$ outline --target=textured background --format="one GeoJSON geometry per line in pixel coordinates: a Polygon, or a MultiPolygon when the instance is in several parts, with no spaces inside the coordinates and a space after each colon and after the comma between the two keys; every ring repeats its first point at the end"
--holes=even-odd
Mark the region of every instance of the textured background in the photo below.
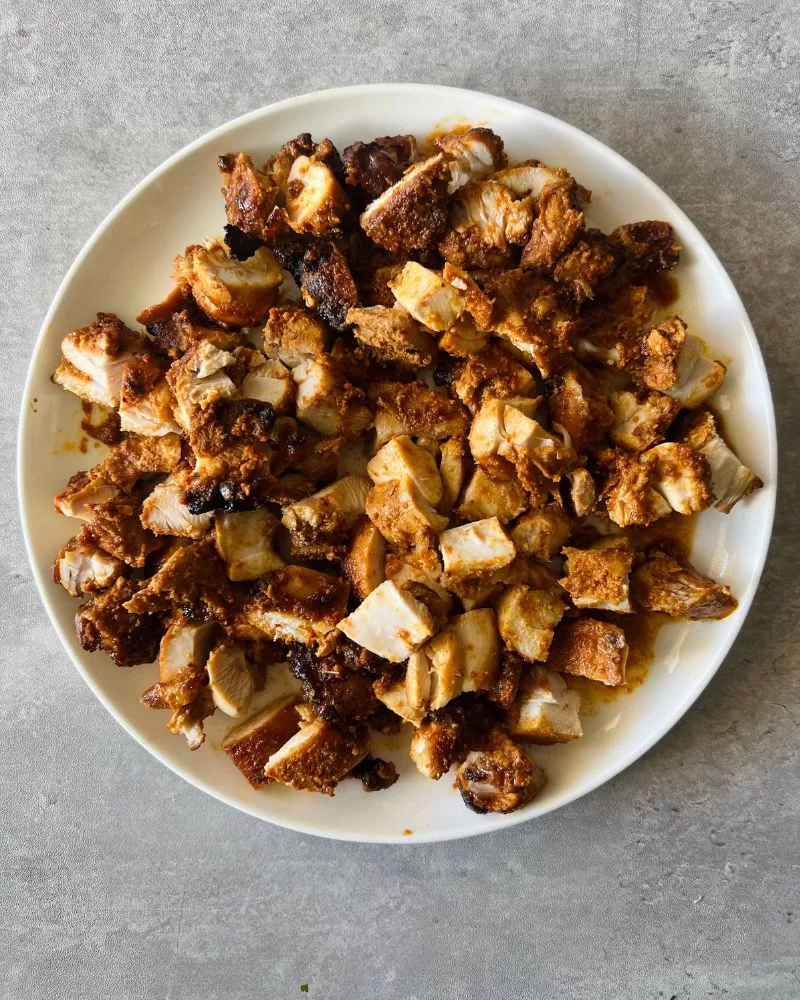
{"type": "Polygon", "coordinates": [[[377,0],[362,4],[289,3],[15,2],[0,2],[0,162],[3,177],[0,299],[4,340],[0,459],[3,599],[0,626],[0,838],[0,946],[3,956],[0,998],[280,998],[307,995],[328,1000],[476,1000],[506,998],[796,998],[800,993],[800,877],[798,733],[798,456],[796,412],[799,368],[800,24],[793,1],[607,0],[473,3],[377,0]],[[559,813],[500,835],[440,846],[389,848],[330,843],[277,830],[233,812],[182,783],[135,744],[93,698],[60,649],[40,605],[24,557],[12,491],[15,428],[22,381],[36,332],[65,269],[98,223],[136,181],[188,141],[241,112],[296,93],[339,84],[392,80],[436,82],[481,89],[537,106],[592,133],[641,167],[686,209],[718,252],[746,303],[766,356],[778,413],[783,479],[772,554],[753,610],[723,669],[693,710],[653,751],[608,786],[559,813]]]}

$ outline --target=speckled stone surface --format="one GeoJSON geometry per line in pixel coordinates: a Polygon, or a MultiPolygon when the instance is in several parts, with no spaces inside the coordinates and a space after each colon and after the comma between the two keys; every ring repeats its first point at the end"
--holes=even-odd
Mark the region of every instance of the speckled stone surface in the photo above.
{"type": "Polygon", "coordinates": [[[798,472],[800,181],[800,24],[794,2],[670,0],[508,3],[367,0],[365,4],[276,3],[10,2],[0,2],[1,227],[3,344],[0,459],[3,599],[0,615],[0,954],[0,999],[147,998],[254,1000],[302,996],[331,1000],[470,1000],[518,998],[648,1000],[717,997],[787,1000],[800,996],[800,770],[797,757],[800,647],[798,472]],[[37,328],[65,270],[96,225],[137,180],[188,141],[241,112],[296,93],[347,83],[396,80],[438,82],[481,89],[532,104],[589,131],[641,167],[689,213],[721,256],[745,302],[764,349],[778,412],[783,477],[772,554],[751,614],[727,661],[698,704],[656,748],[613,782],[565,810],[499,835],[439,846],[371,847],[327,842],[270,828],[201,795],[146,755],[97,703],[62,653],[38,600],[23,552],[13,491],[16,420],[23,377],[37,328]]]}

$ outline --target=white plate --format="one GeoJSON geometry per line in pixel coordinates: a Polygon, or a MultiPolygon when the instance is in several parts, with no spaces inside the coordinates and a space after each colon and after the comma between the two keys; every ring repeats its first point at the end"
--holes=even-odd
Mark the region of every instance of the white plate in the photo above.
{"type": "MultiPolygon", "coordinates": [[[[32,359],[23,402],[19,442],[19,488],[23,527],[36,582],[55,629],[82,676],[113,716],[158,759],[194,785],[238,809],[289,828],[333,838],[383,842],[436,841],[483,833],[531,819],[584,795],[619,773],[663,736],[689,708],[717,670],[742,625],[756,589],[767,550],[775,503],[776,445],[773,408],[766,373],[753,329],[729,277],[695,226],[658,187],[618,154],[571,126],[529,107],[474,92],[414,84],[351,87],[298,97],[243,116],[184,148],[139,184],[102,223],[69,270],[46,317],[32,359]],[[766,481],[766,487],[726,516],[714,511],[701,515],[692,557],[699,568],[730,585],[740,604],[737,612],[722,622],[669,625],[659,636],[655,662],[645,683],[587,719],[584,740],[535,752],[551,779],[544,793],[529,807],[509,815],[476,816],[463,806],[448,776],[436,783],[423,778],[406,762],[399,782],[387,791],[366,795],[355,780],[342,783],[334,799],[276,787],[254,792],[216,745],[230,722],[218,713],[209,723],[210,738],[201,750],[191,754],[183,740],[165,731],[166,714],[141,707],[137,696],[155,679],[152,666],[118,670],[104,654],[86,654],[72,632],[76,602],[51,580],[52,558],[75,526],[53,512],[52,499],[72,473],[97,461],[98,452],[77,453],[79,406],[74,397],[49,383],[65,333],[89,323],[97,311],[113,311],[132,324],[139,309],[159,299],[169,288],[173,257],[187,244],[220,232],[225,221],[216,156],[243,149],[261,162],[285,140],[303,131],[331,138],[339,148],[356,139],[403,132],[426,136],[433,130],[465,122],[489,125],[503,135],[511,160],[535,157],[567,168],[594,193],[589,220],[606,231],[625,221],[668,219],[685,249],[678,274],[682,293],[678,308],[691,329],[705,339],[713,355],[730,363],[730,373],[717,400],[738,455],[766,481]]],[[[93,722],[85,718],[87,737],[93,722]]]]}

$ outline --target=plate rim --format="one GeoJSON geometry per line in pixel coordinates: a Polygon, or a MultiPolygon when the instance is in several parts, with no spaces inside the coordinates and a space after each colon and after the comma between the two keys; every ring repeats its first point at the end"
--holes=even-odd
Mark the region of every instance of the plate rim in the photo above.
{"type": "Polygon", "coordinates": [[[16,441],[17,500],[26,554],[40,599],[64,651],[93,694],[126,733],[168,769],[200,791],[247,815],[287,830],[338,841],[356,843],[408,845],[444,842],[478,836],[537,819],[586,796],[624,771],[662,739],[683,718],[716,675],[741,632],[761,582],[772,539],[777,496],[778,468],[775,406],[761,348],[747,310],[731,278],[703,233],[667,192],[628,159],[592,135],[554,115],[518,101],[475,90],[435,84],[383,82],[322,89],[286,98],[241,114],[196,137],[146,174],[108,213],[90,235],[61,280],[43,319],[30,356],[23,389],[16,441]],[[488,100],[513,113],[531,115],[554,123],[586,148],[594,150],[635,172],[640,182],[653,194],[668,201],[681,225],[692,234],[694,244],[704,249],[713,268],[739,307],[745,336],[756,359],[761,392],[767,404],[766,492],[769,502],[762,545],[755,560],[750,589],[739,598],[739,621],[730,635],[715,651],[701,683],[672,705],[663,722],[624,755],[610,763],[586,783],[556,796],[544,811],[531,813],[526,810],[486,817],[479,828],[415,833],[411,836],[330,831],[308,822],[266,816],[229,797],[225,792],[186,772],[134,730],[113,706],[72,649],[50,596],[50,580],[42,573],[34,557],[31,527],[25,504],[23,445],[31,418],[31,389],[50,324],[72,279],[95,244],[140,192],[201,146],[262,117],[315,102],[382,92],[446,93],[456,102],[459,97],[488,100]]]}

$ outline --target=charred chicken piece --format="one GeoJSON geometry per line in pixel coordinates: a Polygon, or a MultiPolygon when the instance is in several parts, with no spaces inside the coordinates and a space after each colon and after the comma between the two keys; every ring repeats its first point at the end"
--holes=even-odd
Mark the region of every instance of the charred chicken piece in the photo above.
{"type": "MultiPolygon", "coordinates": [[[[217,163],[225,181],[222,191],[224,196],[228,223],[245,237],[260,243],[269,243],[276,235],[281,223],[274,211],[280,190],[272,177],[256,169],[250,157],[243,153],[222,155],[217,163]]],[[[253,254],[248,252],[243,258],[232,245],[233,256],[239,259],[246,259],[253,254]]]]}
{"type": "Polygon", "coordinates": [[[361,781],[365,792],[373,792],[387,789],[397,782],[399,775],[396,767],[392,762],[368,756],[352,769],[351,775],[361,781]]]}
{"type": "Polygon", "coordinates": [[[377,137],[369,143],[356,142],[345,148],[342,155],[347,185],[359,189],[371,200],[377,198],[400,179],[405,171],[416,159],[417,150],[415,137],[411,135],[377,137]]]}
{"type": "Polygon", "coordinates": [[[548,669],[563,673],[586,677],[600,682],[607,686],[619,686],[625,684],[625,671],[629,649],[623,630],[618,626],[588,617],[583,617],[563,623],[557,630],[547,662],[548,669]]]}
{"type": "Polygon", "coordinates": [[[224,567],[218,558],[211,541],[201,541],[177,546],[166,558],[154,575],[145,580],[125,604],[128,611],[138,613],[184,608],[200,620],[226,621],[230,617],[233,600],[224,567]]]}
{"type": "Polygon", "coordinates": [[[364,725],[351,728],[338,726],[319,718],[304,726],[268,759],[264,772],[266,777],[300,790],[313,791],[333,795],[336,784],[367,756],[370,744],[369,731],[364,725]]]}
{"type": "Polygon", "coordinates": [[[137,590],[139,583],[118,577],[112,587],[93,597],[78,609],[75,620],[77,637],[82,648],[90,652],[100,650],[108,654],[117,666],[123,667],[152,662],[155,658],[164,627],[158,614],[132,612],[126,608],[127,603],[137,590]]]}
{"type": "Polygon", "coordinates": [[[241,724],[231,729],[222,741],[222,748],[254,788],[259,789],[270,782],[264,771],[268,759],[298,732],[300,718],[297,712],[298,698],[294,695],[287,695],[268,704],[241,724]]]}
{"type": "Polygon", "coordinates": [[[358,520],[351,533],[346,554],[343,561],[343,571],[357,597],[362,601],[385,580],[385,559],[386,545],[382,534],[366,515],[358,520]]]}
{"type": "Polygon", "coordinates": [[[469,753],[457,771],[456,782],[464,802],[471,810],[481,814],[490,812],[509,813],[527,804],[539,794],[546,783],[546,776],[543,770],[534,763],[515,742],[497,729],[477,748],[469,753]]]}
{"type": "Polygon", "coordinates": [[[292,554],[297,557],[324,559],[337,559],[345,554],[348,532],[365,511],[365,503],[371,486],[369,478],[362,476],[346,476],[308,497],[283,508],[282,523],[288,531],[292,554]]]}
{"type": "Polygon", "coordinates": [[[242,611],[243,619],[270,639],[286,642],[297,642],[307,645],[324,644],[326,639],[346,613],[349,585],[344,581],[323,573],[303,567],[289,565],[266,575],[258,588],[245,603],[242,611]]]}
{"type": "MultiPolygon", "coordinates": [[[[378,702],[373,689],[374,677],[374,666],[368,662],[366,666],[360,664],[346,640],[325,657],[318,657],[307,647],[296,645],[290,648],[288,658],[294,676],[302,681],[305,696],[319,716],[327,721],[346,724],[368,721],[377,709],[378,702]]],[[[355,646],[356,653],[364,651],[355,646]]]]}
{"type": "Polygon", "coordinates": [[[679,560],[661,551],[655,550],[648,554],[648,558],[634,570],[631,583],[631,590],[634,603],[641,610],[658,611],[676,618],[686,618],[690,620],[715,620],[725,618],[737,609],[738,603],[727,586],[719,584],[696,570],[687,562],[679,560]]]}
{"type": "Polygon", "coordinates": [[[650,274],[671,270],[679,263],[681,248],[675,240],[672,228],[668,223],[661,221],[646,221],[618,226],[609,236],[609,242],[623,253],[626,268],[633,279],[640,279],[650,274]]]}

